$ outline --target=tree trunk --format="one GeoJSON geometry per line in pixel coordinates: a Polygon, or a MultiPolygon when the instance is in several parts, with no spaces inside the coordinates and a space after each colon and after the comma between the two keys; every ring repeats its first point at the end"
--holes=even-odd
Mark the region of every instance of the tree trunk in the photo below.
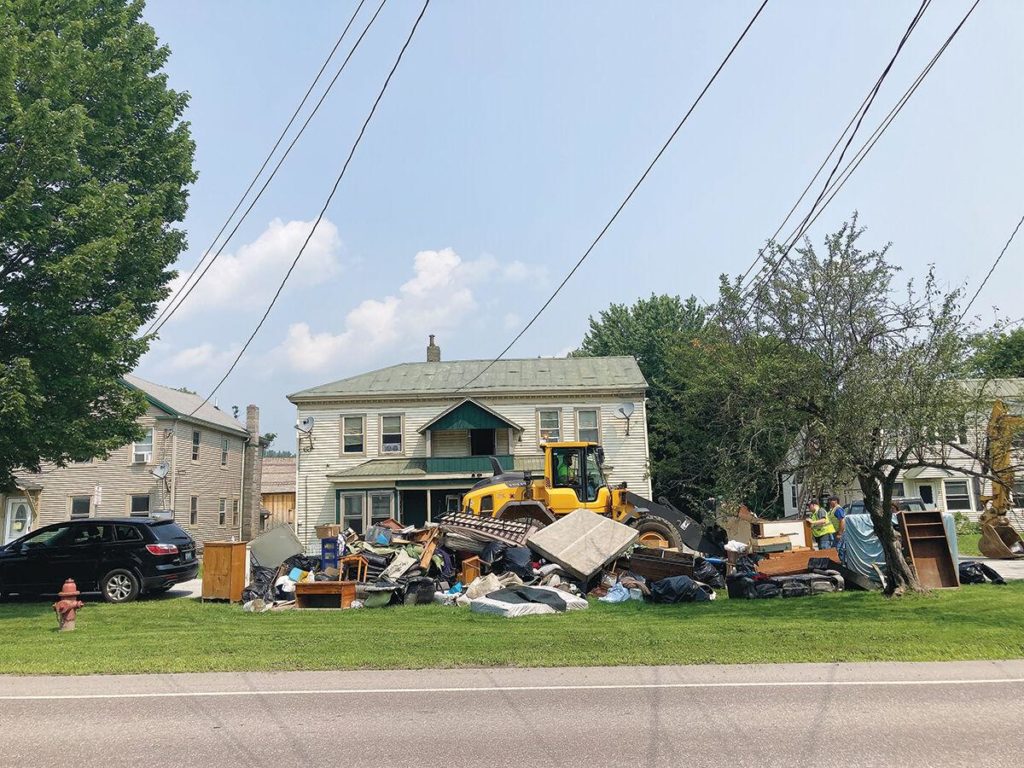
{"type": "MultiPolygon", "coordinates": [[[[916,592],[924,591],[913,569],[903,556],[900,538],[892,524],[891,501],[891,487],[883,487],[880,494],[879,482],[875,477],[858,477],[864,497],[865,508],[869,512],[875,533],[878,537],[882,547],[886,565],[887,584],[885,590],[886,595],[899,594],[908,590],[916,592]]],[[[885,481],[880,481],[886,486],[885,481]]]]}

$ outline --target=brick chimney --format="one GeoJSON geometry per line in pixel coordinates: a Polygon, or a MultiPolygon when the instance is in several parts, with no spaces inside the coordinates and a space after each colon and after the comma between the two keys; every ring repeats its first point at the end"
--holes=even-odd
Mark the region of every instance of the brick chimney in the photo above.
{"type": "Polygon", "coordinates": [[[439,346],[435,344],[435,335],[431,334],[429,337],[429,343],[426,352],[426,362],[441,362],[441,351],[439,346]]]}
{"type": "Polygon", "coordinates": [[[263,448],[259,428],[259,408],[253,404],[249,404],[246,411],[246,428],[249,434],[249,439],[245,447],[245,457],[242,498],[241,540],[247,541],[260,534],[261,489],[263,448]]]}

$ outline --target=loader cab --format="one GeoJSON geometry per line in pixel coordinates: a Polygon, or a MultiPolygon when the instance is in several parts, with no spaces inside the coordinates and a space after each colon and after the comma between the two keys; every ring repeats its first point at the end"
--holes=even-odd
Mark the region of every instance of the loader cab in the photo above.
{"type": "Polygon", "coordinates": [[[603,451],[597,444],[579,442],[575,443],[553,443],[545,446],[545,476],[548,482],[548,504],[556,514],[563,514],[582,507],[596,511],[608,509],[610,502],[610,494],[602,471],[603,451]]]}

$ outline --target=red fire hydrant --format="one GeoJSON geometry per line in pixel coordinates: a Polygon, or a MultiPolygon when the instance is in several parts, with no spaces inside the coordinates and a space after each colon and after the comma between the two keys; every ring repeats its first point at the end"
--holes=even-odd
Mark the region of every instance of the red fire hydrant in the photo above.
{"type": "Polygon", "coordinates": [[[65,581],[59,596],[61,599],[52,605],[57,615],[59,626],[59,631],[74,631],[77,610],[83,607],[84,603],[76,598],[80,595],[76,583],[70,578],[65,581]]]}

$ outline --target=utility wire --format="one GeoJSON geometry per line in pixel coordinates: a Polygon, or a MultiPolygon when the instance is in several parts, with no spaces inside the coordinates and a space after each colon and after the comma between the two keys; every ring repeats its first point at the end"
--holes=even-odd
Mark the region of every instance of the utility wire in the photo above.
{"type": "Polygon", "coordinates": [[[976,0],[936,53],[901,98],[894,106],[868,139],[843,170],[830,191],[828,196],[821,207],[807,225],[813,224],[845,184],[849,178],[892,123],[895,118],[914,94],[978,5],[981,0],[976,0]]]}
{"type": "Polygon", "coordinates": [[[745,290],[741,287],[741,305],[771,280],[788,257],[791,250],[807,230],[811,220],[825,196],[842,163],[847,151],[853,142],[884,81],[887,77],[912,33],[930,4],[931,0],[924,0],[910,22],[895,51],[871,90],[858,118],[821,191],[797,229],[797,233],[788,244],[773,266],[766,262],[751,282],[749,287],[745,290]],[[768,275],[762,280],[760,279],[767,269],[768,275]]]}
{"type": "MultiPolygon", "coordinates": [[[[289,130],[347,34],[366,0],[359,0],[355,10],[332,48],[323,62],[319,70],[269,152],[215,237],[182,287],[183,291],[196,275],[224,232],[263,172],[289,130]]],[[[167,304],[152,322],[146,332],[147,335],[166,313],[174,302],[173,296],[171,301],[167,304]]]]}
{"type": "Polygon", "coordinates": [[[506,354],[529,329],[547,308],[595,248],[629,202],[672,142],[709,89],[766,6],[769,0],[764,0],[761,4],[710,78],[650,163],[589,246],[550,296],[506,347],[480,371],[456,390],[456,393],[467,388],[484,374],[506,354]]]}
{"type": "MultiPolygon", "coordinates": [[[[296,144],[324,102],[356,51],[381,12],[387,0],[381,0],[381,2],[342,63],[328,84],[325,90],[275,165],[270,174],[233,228],[195,280],[187,289],[181,292],[165,307],[165,312],[170,306],[170,310],[159,323],[155,321],[147,330],[145,334],[158,333],[176,312],[207,273],[241,226],[278,172],[296,144]]],[[[361,1],[356,10],[357,14],[362,4],[361,1]]],[[[354,13],[349,24],[355,19],[354,13]]]]}
{"type": "Polygon", "coordinates": [[[384,96],[395,73],[423,18],[431,0],[425,0],[423,5],[382,86],[374,102],[326,199],[310,231],[289,267],[261,318],[226,372],[213,389],[189,415],[192,416],[210,400],[231,374],[264,324],[266,320],[322,220],[340,185],[371,120],[384,96]]]}
{"type": "Polygon", "coordinates": [[[1008,240],[994,262],[986,275],[965,308],[958,321],[962,321],[969,311],[971,307],[986,284],[1014,239],[1018,231],[1024,223],[1024,216],[1021,217],[1008,240]]]}

